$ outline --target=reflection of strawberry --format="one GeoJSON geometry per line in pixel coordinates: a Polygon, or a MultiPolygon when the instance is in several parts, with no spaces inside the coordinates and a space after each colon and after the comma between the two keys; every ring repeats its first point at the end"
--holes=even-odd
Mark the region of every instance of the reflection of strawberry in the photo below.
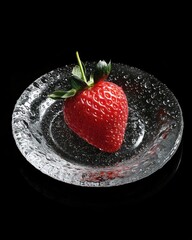
{"type": "Polygon", "coordinates": [[[106,80],[111,70],[111,63],[107,63],[104,61],[99,61],[96,67],[94,74],[91,74],[88,82],[85,73],[85,68],[82,64],[77,51],[76,53],[77,59],[79,65],[75,66],[72,71],[71,84],[72,89],[66,92],[61,90],[55,92],[49,96],[54,99],[65,99],[63,109],[65,122],[75,133],[92,145],[98,148],[102,151],[109,152],[114,152],[120,149],[123,141],[128,118],[128,102],[125,94],[122,88],[114,83],[110,82],[106,80]]]}

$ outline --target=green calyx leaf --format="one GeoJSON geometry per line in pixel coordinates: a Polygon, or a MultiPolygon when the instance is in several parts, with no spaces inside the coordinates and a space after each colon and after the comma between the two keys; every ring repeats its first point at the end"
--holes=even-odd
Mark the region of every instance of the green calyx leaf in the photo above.
{"type": "Polygon", "coordinates": [[[82,74],[79,66],[77,65],[73,68],[72,73],[72,75],[77,78],[77,79],[82,80],[82,74]]]}
{"type": "Polygon", "coordinates": [[[71,77],[69,80],[70,80],[71,86],[72,89],[76,89],[76,91],[82,90],[81,89],[86,87],[86,84],[83,82],[79,81],[79,79],[71,77]]]}
{"type": "Polygon", "coordinates": [[[94,84],[94,76],[95,75],[91,74],[88,82],[87,83],[89,87],[93,86],[94,84]]]}
{"type": "Polygon", "coordinates": [[[59,91],[54,91],[52,94],[48,95],[49,97],[55,100],[60,99],[64,99],[74,96],[76,93],[77,92],[76,89],[70,89],[69,91],[57,90],[59,91]]]}
{"type": "MultiPolygon", "coordinates": [[[[80,81],[83,81],[84,83],[83,75],[79,65],[76,65],[72,70],[72,76],[80,81]]],[[[86,71],[84,64],[82,64],[83,70],[85,73],[86,71]]]]}
{"type": "Polygon", "coordinates": [[[76,52],[77,62],[78,60],[78,65],[75,65],[72,70],[72,74],[70,78],[69,78],[71,85],[71,89],[67,91],[59,90],[54,91],[52,94],[48,95],[51,98],[56,100],[57,99],[64,99],[75,96],[76,93],[81,90],[85,88],[88,88],[93,86],[95,81],[97,81],[101,79],[106,79],[110,73],[111,69],[111,60],[108,64],[104,61],[99,61],[96,66],[95,72],[90,74],[89,80],[87,82],[86,69],[84,65],[81,61],[78,52],[76,52]]]}
{"type": "Polygon", "coordinates": [[[108,64],[103,60],[102,62],[101,60],[97,63],[96,68],[96,70],[104,72],[102,73],[105,74],[109,75],[109,74],[111,70],[111,60],[108,64]]]}
{"type": "Polygon", "coordinates": [[[103,60],[102,62],[101,60],[97,63],[94,75],[96,81],[97,81],[104,78],[106,79],[109,75],[111,71],[111,61],[108,63],[107,63],[103,60]]]}

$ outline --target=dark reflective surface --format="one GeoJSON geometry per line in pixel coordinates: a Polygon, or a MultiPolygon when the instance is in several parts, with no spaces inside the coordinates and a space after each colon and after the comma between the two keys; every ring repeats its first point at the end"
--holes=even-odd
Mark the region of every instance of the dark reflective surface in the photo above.
{"type": "MultiPolygon", "coordinates": [[[[5,122],[1,129],[3,142],[1,162],[1,195],[3,214],[3,222],[5,226],[7,238],[9,232],[20,237],[34,235],[40,237],[39,232],[40,229],[44,240],[46,233],[53,234],[54,239],[66,238],[67,229],[73,229],[69,233],[70,238],[75,231],[79,235],[91,237],[96,235],[99,240],[103,235],[107,239],[116,233],[117,239],[143,239],[155,239],[160,236],[164,239],[171,239],[180,236],[184,239],[188,239],[190,235],[190,218],[192,213],[191,180],[192,163],[191,156],[191,136],[192,132],[190,99],[191,89],[189,85],[191,73],[187,73],[187,77],[184,76],[187,70],[186,66],[181,66],[186,57],[179,58],[179,53],[185,52],[179,38],[175,37],[170,41],[167,35],[163,35],[164,45],[158,40],[161,34],[142,37],[138,28],[137,42],[134,33],[124,39],[124,35],[116,41],[103,37],[113,45],[100,42],[95,43],[86,41],[81,45],[76,43],[78,38],[74,37],[74,44],[70,43],[71,39],[68,34],[65,38],[58,40],[59,34],[55,38],[55,45],[46,34],[47,46],[44,37],[40,38],[40,34],[34,35],[36,43],[27,38],[24,30],[22,41],[14,42],[16,36],[12,36],[9,51],[5,53],[8,57],[6,76],[3,81],[6,85],[4,92],[5,96],[2,100],[2,106],[6,108],[2,112],[1,117],[5,122]],[[120,62],[136,67],[153,74],[161,81],[167,85],[177,98],[183,111],[184,119],[184,132],[182,144],[172,159],[161,169],[147,178],[132,184],[107,189],[83,188],[70,185],[59,182],[43,174],[28,163],[18,150],[13,139],[11,131],[11,116],[14,104],[21,94],[23,90],[37,78],[43,74],[57,67],[73,63],[75,59],[73,54],[78,49],[82,58],[90,61],[103,59],[107,61],[120,62]],[[26,235],[26,226],[29,228],[26,235]],[[56,233],[61,234],[59,238],[56,233]]],[[[178,26],[176,37],[178,35],[178,26]]]]}

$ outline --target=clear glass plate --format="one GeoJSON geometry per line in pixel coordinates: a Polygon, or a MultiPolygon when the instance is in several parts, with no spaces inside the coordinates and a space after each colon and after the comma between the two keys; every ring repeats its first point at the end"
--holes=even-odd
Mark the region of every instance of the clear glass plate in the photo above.
{"type": "MultiPolygon", "coordinates": [[[[27,88],[23,92],[15,105],[12,116],[12,130],[15,141],[18,148],[27,161],[42,172],[53,178],[66,183],[82,186],[91,187],[108,187],[121,185],[137,181],[150,175],[160,169],[172,158],[179,146],[181,141],[184,127],[182,111],[177,99],[167,86],[161,82],[152,75],[139,69],[122,64],[117,63],[113,63],[109,81],[113,81],[123,88],[127,96],[129,104],[129,118],[124,141],[120,150],[115,153],[106,153],[99,150],[90,145],[80,138],[69,129],[64,122],[62,108],[63,100],[53,100],[46,97],[56,89],[69,89],[69,84],[66,80],[70,75],[74,65],[67,65],[49,72],[38,78],[27,88]]],[[[95,62],[87,62],[86,66],[89,73],[95,65],[95,62]]]]}

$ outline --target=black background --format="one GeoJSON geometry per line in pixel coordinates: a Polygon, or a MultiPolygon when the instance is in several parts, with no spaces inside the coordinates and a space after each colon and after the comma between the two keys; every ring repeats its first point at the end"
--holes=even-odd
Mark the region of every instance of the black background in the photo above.
{"type": "Polygon", "coordinates": [[[53,22],[48,13],[44,14],[33,12],[29,18],[27,10],[20,18],[16,13],[5,29],[2,46],[4,69],[5,76],[2,81],[4,97],[2,101],[3,120],[5,120],[2,131],[4,141],[1,169],[3,179],[1,183],[2,188],[1,197],[3,201],[2,207],[4,223],[7,235],[13,231],[14,236],[39,236],[46,233],[56,237],[58,233],[64,237],[70,232],[70,236],[97,237],[115,235],[119,238],[124,236],[128,238],[135,236],[136,240],[140,236],[146,238],[166,237],[181,234],[183,239],[188,239],[189,225],[192,212],[191,201],[191,162],[190,147],[191,141],[189,137],[191,132],[190,119],[191,111],[189,107],[190,99],[190,84],[191,74],[187,66],[189,52],[187,24],[180,21],[178,8],[176,13],[165,18],[165,12],[156,16],[156,11],[149,17],[148,12],[143,11],[143,16],[137,19],[140,14],[135,8],[125,11],[121,17],[115,17],[115,11],[100,17],[90,13],[85,17],[78,11],[67,17],[62,17],[69,10],[65,7],[59,17],[58,21],[53,22]],[[43,74],[53,69],[76,61],[75,53],[78,49],[82,60],[103,60],[122,63],[137,67],[154,75],[161,81],[167,85],[177,98],[182,108],[185,124],[182,143],[174,157],[160,170],[151,176],[136,183],[109,189],[81,188],[56,181],[38,171],[27,162],[17,148],[12,136],[11,117],[14,105],[26,87],[43,74]],[[134,17],[126,18],[131,11],[135,11],[134,17]],[[96,21],[89,24],[88,19],[96,21]],[[49,22],[46,16],[49,15],[49,22]]]}

